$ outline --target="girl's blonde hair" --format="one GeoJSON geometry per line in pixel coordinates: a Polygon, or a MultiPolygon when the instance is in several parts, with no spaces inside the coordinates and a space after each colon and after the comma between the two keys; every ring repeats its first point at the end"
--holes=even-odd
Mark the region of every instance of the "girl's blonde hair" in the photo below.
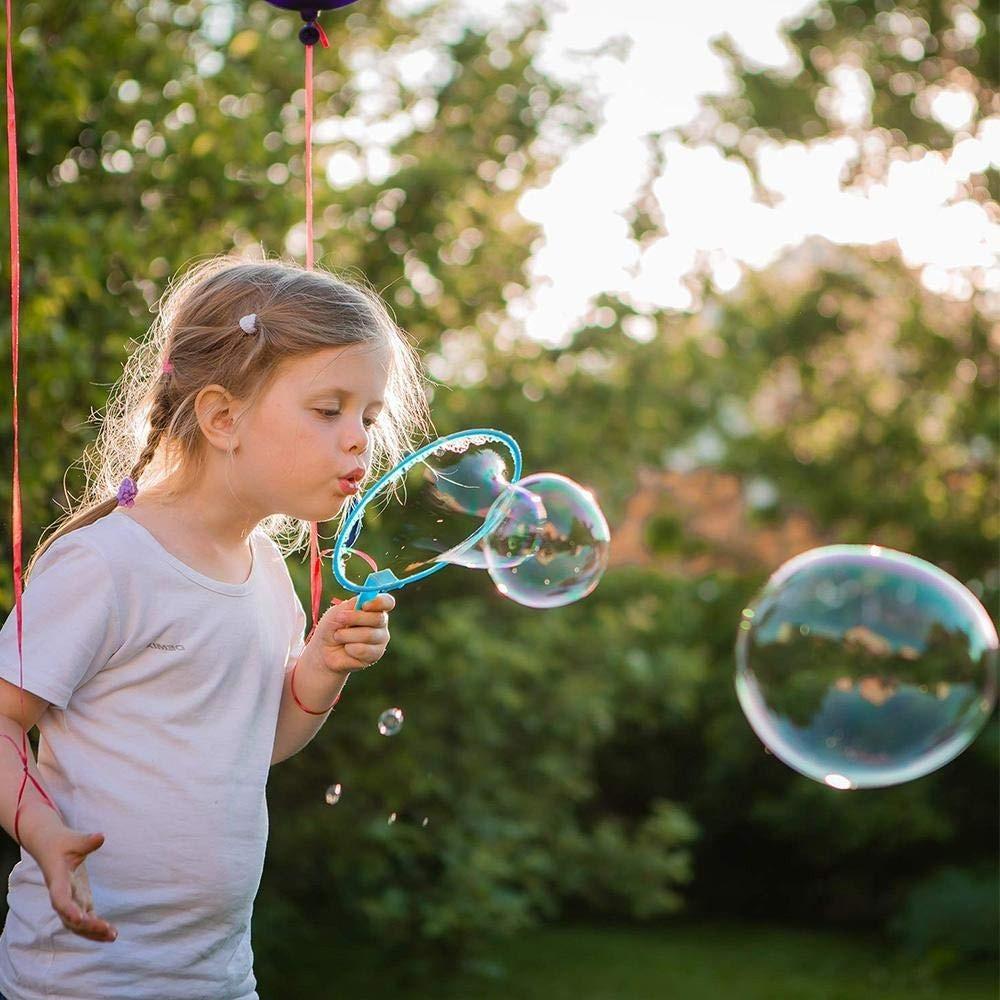
{"type": "MultiPolygon", "coordinates": [[[[370,479],[394,465],[432,430],[418,356],[375,290],[366,284],[280,260],[246,261],[224,254],[195,264],[165,292],[149,334],[128,358],[121,378],[109,392],[107,411],[97,438],[80,457],[86,480],[85,492],[33,554],[26,570],[26,579],[39,556],[58,538],[112,512],[118,506],[117,491],[122,479],[129,475],[141,490],[171,481],[160,489],[167,498],[180,496],[202,471],[208,453],[193,405],[201,388],[220,383],[236,398],[254,404],[289,362],[326,348],[357,344],[386,345],[392,355],[383,412],[373,429],[370,479]],[[240,318],[256,312],[258,332],[249,336],[240,328],[240,318]],[[167,359],[173,371],[163,371],[167,359]]],[[[310,523],[277,513],[261,521],[261,528],[274,539],[286,556],[308,544],[310,523]]]]}

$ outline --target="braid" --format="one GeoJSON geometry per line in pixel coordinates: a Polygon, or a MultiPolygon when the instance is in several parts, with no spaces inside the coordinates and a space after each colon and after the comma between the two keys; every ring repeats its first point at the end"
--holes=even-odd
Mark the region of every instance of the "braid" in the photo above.
{"type": "Polygon", "coordinates": [[[146,444],[133,467],[129,477],[133,483],[137,483],[144,469],[152,459],[155,454],[160,441],[169,426],[171,415],[171,406],[168,397],[166,380],[161,383],[150,412],[150,432],[146,444]]]}

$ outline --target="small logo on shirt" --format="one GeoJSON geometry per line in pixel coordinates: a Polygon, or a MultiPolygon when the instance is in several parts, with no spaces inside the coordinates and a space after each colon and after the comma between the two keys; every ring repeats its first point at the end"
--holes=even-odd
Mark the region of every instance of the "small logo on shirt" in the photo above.
{"type": "Polygon", "coordinates": [[[186,648],[181,644],[163,644],[155,642],[152,642],[147,645],[147,648],[152,648],[162,650],[183,650],[186,648]]]}

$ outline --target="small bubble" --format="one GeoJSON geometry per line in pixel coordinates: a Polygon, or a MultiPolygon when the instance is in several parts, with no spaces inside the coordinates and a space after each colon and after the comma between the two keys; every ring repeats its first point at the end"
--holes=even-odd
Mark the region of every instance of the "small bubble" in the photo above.
{"type": "Polygon", "coordinates": [[[342,792],[342,787],[340,783],[336,783],[329,786],[325,794],[325,800],[328,805],[333,805],[339,802],[342,792]]]}
{"type": "Polygon", "coordinates": [[[392,812],[388,818],[387,825],[391,825],[395,823],[397,818],[397,812],[392,812]]]}
{"type": "Polygon", "coordinates": [[[427,827],[429,820],[429,818],[425,816],[422,820],[421,825],[423,827],[427,827]]]}
{"type": "Polygon", "coordinates": [[[381,735],[386,736],[392,736],[397,734],[400,730],[404,721],[404,716],[402,710],[396,706],[385,711],[379,716],[378,725],[378,729],[381,735]]]}

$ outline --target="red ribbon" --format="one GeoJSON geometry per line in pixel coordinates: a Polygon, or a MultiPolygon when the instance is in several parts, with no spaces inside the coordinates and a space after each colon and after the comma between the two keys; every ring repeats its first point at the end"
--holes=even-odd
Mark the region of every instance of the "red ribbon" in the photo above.
{"type": "MultiPolygon", "coordinates": [[[[306,196],[306,268],[314,269],[313,222],[312,134],[313,123],[313,46],[307,44],[305,63],[306,117],[305,152],[306,196]]],[[[318,523],[314,522],[310,524],[310,577],[313,630],[320,619],[320,608],[322,597],[322,566],[319,554],[318,537],[318,523]]],[[[323,45],[328,45],[325,34],[317,23],[323,45]]]]}
{"type": "MultiPolygon", "coordinates": [[[[19,470],[18,370],[20,280],[20,267],[17,140],[12,50],[12,23],[11,0],[6,0],[6,76],[8,169],[11,281],[11,325],[13,402],[12,411],[13,435],[13,488],[12,511],[13,573],[19,663],[19,700],[22,719],[24,715],[23,660],[22,636],[23,632],[22,596],[22,521],[19,470]]],[[[3,735],[16,749],[23,764],[23,776],[18,792],[14,821],[14,838],[20,845],[19,824],[23,796],[28,780],[37,788],[46,803],[58,812],[57,808],[38,782],[29,772],[27,731],[22,727],[22,739],[20,749],[9,736],[3,735]]]]}

